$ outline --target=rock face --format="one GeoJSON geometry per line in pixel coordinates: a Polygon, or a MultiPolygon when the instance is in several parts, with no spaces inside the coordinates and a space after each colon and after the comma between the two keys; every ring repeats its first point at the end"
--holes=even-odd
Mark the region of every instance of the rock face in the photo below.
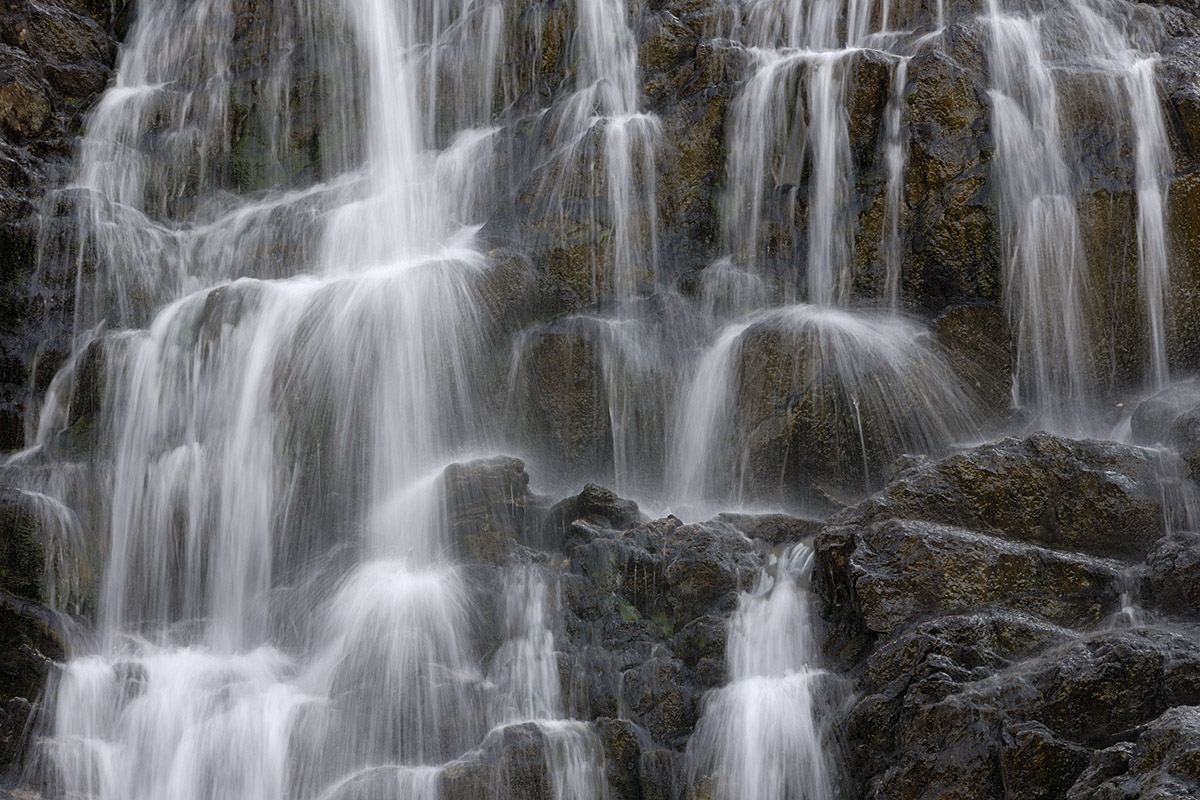
{"type": "Polygon", "coordinates": [[[1200,639],[1191,624],[1170,621],[1195,615],[1196,534],[1163,531],[1161,473],[1148,452],[1129,447],[1067,440],[1040,434],[1023,441],[1006,440],[902,471],[881,493],[838,515],[818,536],[815,585],[825,604],[829,655],[854,675],[857,696],[845,719],[846,774],[854,777],[849,797],[972,798],[1188,797],[1197,789],[1192,776],[1196,697],[1200,690],[1200,639]],[[1145,611],[1122,609],[1132,596],[1145,611]]]}
{"type": "Polygon", "coordinates": [[[45,563],[40,522],[35,512],[19,493],[11,489],[0,489],[0,781],[8,771],[18,768],[25,751],[35,707],[40,700],[45,681],[54,661],[62,661],[66,655],[56,616],[38,603],[43,600],[42,577],[45,563]]]}
{"type": "Polygon", "coordinates": [[[39,237],[54,236],[56,227],[74,224],[68,207],[41,208],[45,193],[61,184],[67,175],[74,137],[80,133],[85,112],[109,83],[117,45],[112,27],[120,21],[125,4],[65,0],[37,3],[20,0],[0,8],[0,449],[16,449],[24,443],[25,429],[38,397],[69,350],[76,277],[74,263],[39,270],[37,260],[39,237]]]}
{"type": "Polygon", "coordinates": [[[1173,478],[1154,452],[1103,442],[1069,440],[1040,432],[1024,440],[1008,439],[935,462],[923,461],[902,472],[881,493],[834,517],[834,521],[859,524],[892,518],[913,519],[946,523],[1050,547],[1119,558],[1143,558],[1164,533],[1163,484],[1173,478]]]}

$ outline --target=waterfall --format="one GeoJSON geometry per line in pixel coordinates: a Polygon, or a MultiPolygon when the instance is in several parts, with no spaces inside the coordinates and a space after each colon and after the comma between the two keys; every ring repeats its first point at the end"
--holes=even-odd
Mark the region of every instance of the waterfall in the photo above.
{"type": "Polygon", "coordinates": [[[837,679],[819,666],[806,585],[812,568],[813,552],[801,543],[777,556],[749,592],[743,593],[729,629],[727,651],[728,685],[711,694],[688,748],[689,768],[695,780],[706,781],[713,798],[743,798],[747,800],[827,800],[837,796],[827,742],[829,712],[836,703],[837,679]]]}
{"type": "MultiPolygon", "coordinates": [[[[744,572],[720,591],[727,614],[726,686],[678,704],[703,711],[695,731],[641,729],[615,744],[607,721],[641,727],[621,686],[588,708],[562,680],[611,629],[577,618],[581,583],[626,580],[607,545],[650,550],[653,523],[578,544],[605,524],[556,518],[589,481],[692,520],[739,508],[822,516],[883,485],[900,456],[941,455],[1004,426],[1090,431],[1105,400],[1103,357],[1125,356],[1106,331],[1140,326],[1135,383],[1159,389],[1172,381],[1173,257],[1166,219],[1173,165],[1149,25],[1101,0],[1052,0],[1043,8],[992,0],[981,18],[938,0],[753,0],[701,9],[611,0],[304,0],[248,10],[236,0],[144,0],[123,47],[113,84],[93,108],[70,177],[46,207],[70,209],[70,231],[43,230],[40,257],[78,278],[72,355],[52,381],[27,448],[0,465],[46,530],[44,602],[94,620],[51,690],[43,759],[65,797],[109,800],[437,798],[463,772],[500,798],[522,792],[498,753],[519,736],[555,800],[605,800],[618,744],[637,769],[687,779],[698,796],[814,800],[838,796],[837,759],[827,729],[838,681],[822,666],[809,603],[813,553],[805,544],[747,555],[769,562],[747,592],[744,572]],[[464,550],[452,499],[448,465],[501,451],[522,456],[543,497],[531,493],[529,518],[493,562],[464,550]],[[932,150],[925,80],[944,67],[985,107],[969,136],[982,143],[970,164],[932,150]],[[957,344],[943,311],[991,311],[1012,336],[1012,409],[985,408],[975,349],[1008,352],[1008,340],[957,344]],[[1088,201],[1115,196],[1136,206],[1128,301],[1097,299],[1106,242],[1084,212],[1088,201]],[[1101,187],[1076,162],[1072,80],[1112,119],[1113,176],[1101,187]],[[944,180],[986,224],[936,234],[986,239],[969,265],[928,265],[932,232],[910,224],[947,211],[944,180]],[[559,552],[533,552],[547,518],[560,527],[559,552]]],[[[621,605],[606,583],[595,614],[630,624],[596,695],[625,679],[647,636],[683,651],[670,613],[621,605]]],[[[708,669],[672,655],[689,681],[708,669]]]]}

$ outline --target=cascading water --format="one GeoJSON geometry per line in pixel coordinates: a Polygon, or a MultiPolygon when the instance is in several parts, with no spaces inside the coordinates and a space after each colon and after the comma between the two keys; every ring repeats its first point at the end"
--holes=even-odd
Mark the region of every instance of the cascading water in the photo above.
{"type": "MultiPolygon", "coordinates": [[[[997,142],[996,179],[1000,187],[1000,221],[1004,236],[1008,309],[1016,332],[1017,366],[1014,377],[1014,404],[1032,407],[1047,425],[1070,429],[1085,425],[1094,369],[1095,310],[1088,306],[1092,277],[1082,238],[1075,188],[1078,181],[1066,163],[1055,68],[1042,34],[1042,17],[1005,12],[999,1],[989,4],[993,121],[997,142]]],[[[1121,29],[1103,13],[1103,5],[1080,3],[1062,11],[1071,27],[1071,46],[1059,55],[1072,69],[1097,74],[1106,85],[1115,114],[1128,117],[1132,129],[1137,217],[1137,263],[1149,344],[1147,385],[1160,389],[1168,379],[1165,346],[1165,300],[1168,295],[1169,275],[1163,213],[1163,187],[1170,160],[1165,131],[1153,81],[1153,60],[1141,57],[1129,39],[1137,33],[1121,29]]]]}
{"type": "Polygon", "coordinates": [[[813,551],[801,543],[771,559],[773,564],[758,577],[755,587],[740,596],[738,609],[730,624],[727,652],[728,685],[712,694],[689,745],[689,768],[696,782],[707,783],[710,797],[752,800],[824,800],[836,796],[834,768],[830,758],[828,722],[838,679],[819,666],[806,585],[812,569],[813,551]]]}
{"type": "MultiPolygon", "coordinates": [[[[651,10],[609,0],[579,0],[551,26],[547,3],[508,8],[493,0],[334,0],[273,5],[257,43],[261,74],[244,79],[245,24],[232,0],[145,2],[125,47],[115,84],[94,111],[66,199],[76,207],[76,239],[45,257],[73,259],[80,277],[75,354],[51,386],[33,446],[2,469],[37,468],[21,485],[51,535],[49,602],[96,615],[99,641],[80,645],[60,678],[46,753],[65,796],[97,798],[437,798],[447,773],[519,732],[540,740],[549,793],[560,800],[606,797],[605,751],[593,724],[569,718],[561,684],[561,598],[553,567],[506,564],[494,637],[479,635],[482,591],[452,542],[444,468],[465,455],[505,445],[575,469],[561,483],[596,478],[697,519],[735,505],[826,511],[879,484],[902,453],[940,454],[988,429],[973,391],[915,312],[909,171],[931,157],[914,149],[912,83],[943,46],[947,9],[865,0],[753,0],[711,23],[745,62],[725,115],[710,263],[685,287],[660,240],[664,125],[650,109],[637,56],[651,10]],[[501,205],[533,206],[533,238],[553,239],[560,262],[530,254],[538,279],[586,261],[586,278],[500,331],[491,292],[531,242],[493,224],[501,205]],[[537,38],[558,35],[561,86],[534,82],[517,93],[511,31],[537,38]],[[91,462],[48,465],[56,453],[72,455],[74,395],[103,394],[91,462]],[[882,84],[876,129],[863,134],[849,110],[867,80],[882,84]],[[99,588],[88,590],[87,569],[103,570],[99,588]],[[496,425],[502,407],[521,425],[496,425]]],[[[1014,401],[1046,425],[1079,430],[1096,399],[1094,349],[1103,336],[1087,291],[1095,279],[1059,84],[1079,75],[1097,79],[1128,146],[1148,387],[1167,384],[1171,254],[1164,219],[1171,160],[1150,51],[1139,27],[1096,0],[1038,13],[993,2],[978,24],[989,29],[990,162],[985,165],[1003,258],[1003,294],[1015,340],[1014,401]],[[1067,49],[1059,24],[1080,33],[1067,49]]],[[[812,551],[800,545],[779,554],[739,602],[726,647],[728,685],[710,695],[688,748],[690,780],[719,797],[828,799],[838,783],[823,716],[836,680],[821,668],[807,603],[812,551]]],[[[696,21],[674,19],[682,52],[696,21]]],[[[515,791],[499,773],[487,790],[515,791]]]]}

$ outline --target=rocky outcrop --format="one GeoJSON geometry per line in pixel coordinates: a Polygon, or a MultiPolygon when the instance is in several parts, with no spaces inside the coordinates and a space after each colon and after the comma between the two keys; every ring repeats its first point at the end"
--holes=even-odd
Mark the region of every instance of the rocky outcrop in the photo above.
{"type": "MultiPolygon", "coordinates": [[[[524,492],[528,477],[516,459],[496,458],[448,467],[445,474],[450,525],[458,541],[469,543],[463,553],[494,607],[514,564],[541,563],[562,594],[554,624],[565,711],[590,725],[556,719],[495,729],[479,748],[445,769],[440,778],[442,790],[452,797],[473,797],[481,785],[501,787],[501,797],[546,797],[547,758],[565,746],[602,748],[611,797],[677,797],[685,746],[698,718],[703,692],[725,683],[725,632],[740,591],[747,589],[762,566],[769,542],[748,538],[732,524],[777,540],[788,536],[780,531],[802,530],[781,517],[743,518],[688,525],[673,517],[646,522],[636,504],[594,484],[542,511],[544,501],[524,492]]],[[[482,634],[480,650],[494,653],[499,645],[494,625],[488,624],[482,634]]],[[[488,619],[499,619],[503,608],[489,608],[488,619]]]]}
{"type": "Polygon", "coordinates": [[[1040,432],[1022,440],[1009,438],[937,461],[922,460],[902,472],[878,494],[834,517],[835,522],[859,524],[894,518],[940,522],[1054,548],[1121,558],[1143,558],[1164,533],[1164,480],[1170,480],[1169,467],[1153,452],[1108,442],[1070,440],[1040,432]]]}
{"type": "Polygon", "coordinates": [[[1195,615],[1195,534],[1164,531],[1160,466],[1147,451],[1105,443],[1073,441],[1039,434],[1022,441],[1008,439],[934,462],[925,460],[903,471],[877,495],[841,513],[817,536],[815,587],[825,603],[828,655],[854,676],[857,695],[843,722],[851,796],[978,799],[1187,796],[1195,699],[1200,692],[1200,637],[1190,623],[1169,622],[1195,615]],[[1133,601],[1147,610],[1124,608],[1133,601]]]}

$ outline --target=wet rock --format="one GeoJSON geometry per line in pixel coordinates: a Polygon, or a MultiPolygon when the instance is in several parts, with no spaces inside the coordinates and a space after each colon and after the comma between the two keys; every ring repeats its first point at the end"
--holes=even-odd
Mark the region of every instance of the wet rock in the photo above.
{"type": "Polygon", "coordinates": [[[529,798],[533,800],[550,800],[554,797],[551,780],[547,767],[547,745],[544,733],[536,724],[522,724],[504,727],[499,735],[500,741],[491,746],[499,748],[498,783],[505,795],[514,798],[529,798]]]}
{"type": "Polygon", "coordinates": [[[890,518],[919,519],[990,532],[1015,540],[1098,555],[1130,558],[1143,557],[1163,534],[1163,504],[1157,457],[1149,451],[1108,442],[1076,441],[1038,432],[1024,440],[1006,439],[914,468],[896,477],[877,495],[834,517],[838,523],[860,523],[890,518]]]}
{"type": "Polygon", "coordinates": [[[996,305],[975,305],[953,305],[943,311],[932,323],[934,334],[945,350],[955,370],[968,385],[973,385],[983,403],[997,416],[1006,412],[1011,403],[1012,361],[1013,344],[1010,328],[1003,309],[996,305]]]}
{"type": "MultiPolygon", "coordinates": [[[[570,692],[574,709],[586,717],[626,718],[662,752],[639,745],[638,785],[659,787],[650,796],[671,796],[677,760],[697,720],[699,694],[724,682],[725,631],[740,590],[748,585],[761,566],[762,553],[749,539],[723,526],[686,525],[673,517],[644,523],[620,532],[577,521],[566,541],[568,572],[563,579],[565,651],[570,654],[570,692]]],[[[631,754],[622,781],[635,782],[631,754]]]]}
{"type": "Polygon", "coordinates": [[[502,560],[525,537],[529,510],[528,477],[523,461],[503,456],[453,464],[444,469],[443,478],[450,538],[461,556],[475,562],[492,563],[502,560]]]}
{"type": "Polygon", "coordinates": [[[18,81],[12,81],[0,87],[0,124],[11,134],[23,140],[34,138],[44,130],[51,113],[49,101],[39,87],[18,81]]]}
{"type": "Polygon", "coordinates": [[[694,57],[670,75],[671,84],[663,90],[666,94],[662,116],[663,146],[658,156],[657,205],[660,218],[660,248],[661,268],[677,274],[706,267],[717,255],[720,227],[718,211],[720,188],[725,182],[725,163],[727,119],[738,81],[744,77],[749,59],[743,49],[725,40],[704,40],[697,45],[694,57]]]}
{"type": "Polygon", "coordinates": [[[1174,448],[1185,461],[1191,480],[1200,480],[1200,383],[1190,380],[1177,383],[1142,401],[1133,412],[1130,422],[1134,440],[1140,444],[1149,445],[1163,444],[1174,448]]]}
{"type": "Polygon", "coordinates": [[[41,522],[35,510],[17,489],[0,487],[0,591],[37,602],[42,598],[42,576],[45,569],[45,559],[41,538],[41,522]]]}
{"type": "Polygon", "coordinates": [[[595,345],[590,339],[569,327],[555,326],[539,332],[525,355],[523,367],[528,385],[528,400],[531,405],[526,415],[532,441],[543,442],[552,454],[574,469],[605,462],[611,452],[611,431],[595,345]]]}
{"type": "Polygon", "coordinates": [[[924,657],[922,670],[889,685],[885,694],[867,694],[852,713],[852,730],[858,731],[860,767],[872,776],[865,784],[885,796],[988,798],[1061,797],[1088,765],[1094,747],[1106,748],[1131,737],[1131,732],[1192,695],[1200,685],[1191,674],[1200,655],[1196,642],[1170,632],[1149,629],[1120,632],[1104,632],[1061,644],[994,672],[957,661],[953,649],[924,657]]]}
{"type": "Polygon", "coordinates": [[[1200,617],[1200,534],[1192,532],[1183,532],[1164,538],[1148,559],[1150,597],[1147,602],[1154,608],[1170,616],[1200,617]]]}
{"type": "Polygon", "coordinates": [[[54,662],[64,660],[66,653],[52,612],[0,590],[0,774],[21,758],[24,750],[26,727],[54,662]]]}
{"type": "Polygon", "coordinates": [[[614,491],[589,482],[577,496],[564,499],[550,508],[546,517],[543,536],[545,541],[562,543],[573,523],[581,521],[606,529],[617,530],[626,530],[645,520],[645,516],[640,512],[636,502],[618,497],[614,491]]]}
{"type": "Polygon", "coordinates": [[[606,774],[610,798],[642,798],[646,800],[665,800],[679,796],[673,776],[679,755],[657,746],[644,729],[629,720],[603,718],[596,721],[606,758],[606,774]]]}
{"type": "Polygon", "coordinates": [[[1143,728],[1135,742],[1119,744],[1095,754],[1079,779],[1066,795],[1067,800],[1118,800],[1126,798],[1170,798],[1195,797],[1200,790],[1200,708],[1193,706],[1180,706],[1169,710],[1143,728]]]}
{"type": "Polygon", "coordinates": [[[759,540],[769,545],[776,546],[791,544],[812,538],[822,529],[822,523],[814,520],[805,519],[784,514],[754,514],[725,512],[714,518],[713,523],[728,525],[750,538],[759,540]]]}
{"type": "Polygon", "coordinates": [[[855,165],[859,169],[869,168],[881,151],[885,125],[885,112],[891,93],[892,74],[898,59],[894,56],[880,51],[863,49],[854,54],[848,67],[846,94],[846,105],[849,127],[848,132],[855,165]]]}
{"type": "Polygon", "coordinates": [[[829,312],[809,306],[796,306],[753,323],[740,338],[733,403],[732,439],[720,446],[733,453],[746,452],[739,470],[745,490],[762,499],[816,508],[851,502],[865,490],[879,485],[889,465],[904,451],[945,452],[952,437],[973,429],[977,404],[960,390],[945,359],[922,329],[893,318],[866,319],[841,311],[829,312]]]}
{"type": "MultiPolygon", "coordinates": [[[[908,127],[910,149],[904,191],[910,215],[909,254],[901,290],[907,305],[935,314],[953,303],[971,302],[996,303],[1000,301],[1000,273],[993,203],[988,187],[989,159],[981,134],[988,128],[990,111],[981,74],[945,53],[932,48],[913,57],[909,64],[908,127]]],[[[982,22],[951,26],[946,35],[960,44],[954,49],[970,57],[986,35],[982,22]]]]}
{"type": "Polygon", "coordinates": [[[1178,264],[1172,271],[1171,297],[1173,312],[1167,319],[1167,348],[1169,363],[1176,371],[1185,370],[1190,371],[1200,360],[1200,171],[1179,175],[1171,184],[1166,199],[1166,230],[1172,253],[1177,254],[1178,264]]]}
{"type": "MultiPolygon", "coordinates": [[[[116,49],[115,40],[91,14],[100,12],[86,3],[60,2],[33,3],[23,0],[0,7],[0,127],[4,134],[0,143],[0,449],[11,450],[22,446],[42,393],[69,350],[74,308],[76,273],[90,262],[71,253],[59,263],[37,265],[39,245],[58,235],[58,223],[70,214],[60,215],[55,207],[43,214],[43,197],[67,179],[74,137],[79,132],[84,115],[110,79],[116,49]]],[[[103,18],[111,11],[110,3],[92,3],[103,6],[103,18]]]]}
{"type": "Polygon", "coordinates": [[[1006,540],[951,527],[922,522],[890,521],[859,529],[821,534],[817,542],[818,552],[845,545],[835,540],[841,535],[853,538],[847,565],[849,572],[838,579],[849,584],[865,630],[886,636],[917,619],[990,607],[1034,614],[1059,624],[1080,628],[1090,628],[1119,606],[1121,576],[1119,564],[1006,540]]]}
{"type": "Polygon", "coordinates": [[[447,800],[473,800],[477,798],[491,796],[497,784],[496,766],[481,760],[474,760],[469,757],[455,761],[443,768],[439,777],[439,795],[447,800]]]}

